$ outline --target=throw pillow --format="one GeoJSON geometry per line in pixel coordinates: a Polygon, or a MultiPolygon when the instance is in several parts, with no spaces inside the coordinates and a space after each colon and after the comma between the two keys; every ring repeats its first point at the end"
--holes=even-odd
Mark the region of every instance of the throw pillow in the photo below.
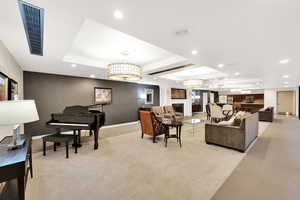
{"type": "Polygon", "coordinates": [[[217,124],[220,125],[226,125],[224,126],[229,125],[227,126],[232,125],[234,124],[234,122],[235,118],[236,120],[236,116],[232,116],[230,120],[226,121],[222,121],[217,124]]]}

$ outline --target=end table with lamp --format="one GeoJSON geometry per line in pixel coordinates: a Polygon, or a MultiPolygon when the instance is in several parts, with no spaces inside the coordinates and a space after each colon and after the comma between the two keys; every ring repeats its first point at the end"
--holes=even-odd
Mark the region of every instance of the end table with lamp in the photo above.
{"type": "MultiPolygon", "coordinates": [[[[14,130],[13,136],[7,136],[0,141],[0,182],[6,182],[14,179],[18,179],[18,195],[20,200],[25,200],[25,187],[28,173],[30,172],[32,178],[32,162],[31,143],[31,139],[26,137],[25,135],[20,136],[20,126],[17,126],[17,129],[14,130]]],[[[15,125],[22,124],[39,120],[39,118],[34,100],[21,100],[19,101],[0,101],[0,125],[15,125]]]]}

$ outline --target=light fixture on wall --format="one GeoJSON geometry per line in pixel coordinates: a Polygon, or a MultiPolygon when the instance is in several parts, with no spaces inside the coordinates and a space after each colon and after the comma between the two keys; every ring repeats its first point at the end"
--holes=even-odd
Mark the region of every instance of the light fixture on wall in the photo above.
{"type": "MultiPolygon", "coordinates": [[[[117,80],[126,80],[130,81],[143,79],[142,78],[142,67],[138,65],[126,62],[115,62],[117,63],[112,63],[108,65],[108,76],[110,79],[117,80]]],[[[126,52],[122,52],[120,53],[124,56],[126,56],[130,53],[126,52]]]]}
{"type": "Polygon", "coordinates": [[[198,88],[202,86],[203,84],[203,80],[197,79],[193,79],[195,80],[186,80],[182,82],[183,86],[189,88],[198,88]]]}

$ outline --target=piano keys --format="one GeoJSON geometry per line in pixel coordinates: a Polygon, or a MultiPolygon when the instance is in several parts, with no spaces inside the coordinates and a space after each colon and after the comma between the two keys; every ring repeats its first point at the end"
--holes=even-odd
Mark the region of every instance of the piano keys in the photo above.
{"type": "Polygon", "coordinates": [[[100,127],[104,125],[105,121],[105,113],[100,111],[93,110],[89,110],[90,106],[68,106],[70,107],[66,107],[62,113],[57,113],[51,114],[51,118],[52,119],[47,122],[46,123],[47,127],[52,128],[56,128],[57,132],[72,130],[73,130],[75,134],[77,130],[78,131],[79,139],[80,137],[80,131],[83,130],[89,130],[91,134],[94,134],[94,150],[98,149],[98,143],[99,131],[100,127]]]}

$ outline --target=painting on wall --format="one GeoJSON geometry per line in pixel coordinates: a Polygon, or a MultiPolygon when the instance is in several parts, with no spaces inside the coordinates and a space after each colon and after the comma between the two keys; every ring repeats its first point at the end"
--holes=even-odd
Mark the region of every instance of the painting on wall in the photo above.
{"type": "Polygon", "coordinates": [[[110,88],[96,88],[98,87],[94,88],[94,99],[95,97],[94,102],[96,104],[100,104],[104,105],[107,104],[111,104],[112,102],[112,89],[110,88]]]}
{"type": "Polygon", "coordinates": [[[145,88],[145,104],[153,104],[154,92],[154,90],[149,88],[145,88]]]}
{"type": "Polygon", "coordinates": [[[4,74],[0,72],[0,101],[3,101],[8,100],[8,77],[4,74]]]}
{"type": "Polygon", "coordinates": [[[11,100],[18,100],[18,83],[12,79],[9,79],[9,84],[8,99],[11,100]]]}
{"type": "Polygon", "coordinates": [[[181,89],[171,88],[171,99],[185,99],[187,98],[186,89],[181,89]]]}

